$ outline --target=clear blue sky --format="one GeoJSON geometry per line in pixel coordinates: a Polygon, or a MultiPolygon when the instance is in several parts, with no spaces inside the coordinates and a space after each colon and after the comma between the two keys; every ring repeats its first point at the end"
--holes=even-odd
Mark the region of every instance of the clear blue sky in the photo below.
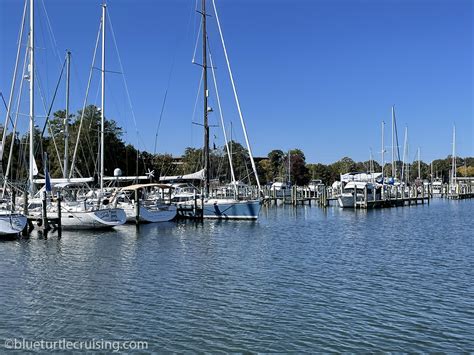
{"type": "MultiPolygon", "coordinates": [[[[263,156],[273,149],[301,148],[310,162],[332,162],[346,155],[358,160],[367,160],[372,147],[375,159],[380,159],[380,126],[383,119],[386,123],[386,149],[390,149],[390,106],[395,103],[401,144],[405,124],[409,128],[410,160],[414,158],[417,147],[421,147],[423,161],[446,156],[451,152],[452,124],[457,123],[457,154],[474,156],[473,91],[473,4],[469,0],[216,0],[243,111],[255,155],[263,156]]],[[[202,128],[191,123],[200,75],[199,67],[191,63],[199,20],[194,12],[195,0],[108,0],[108,6],[124,68],[136,117],[141,149],[153,150],[156,128],[171,69],[174,62],[163,119],[159,132],[157,152],[181,155],[186,146],[201,146],[202,128]]],[[[36,28],[38,70],[46,97],[50,99],[59,74],[59,55],[62,59],[67,48],[73,51],[71,108],[74,112],[81,108],[101,12],[100,0],[36,0],[36,28]],[[43,3],[51,22],[56,44],[50,39],[43,3]]],[[[23,4],[22,0],[0,0],[0,90],[8,97],[23,4]]],[[[108,74],[106,115],[117,120],[126,130],[126,140],[137,145],[135,127],[120,74],[108,74]]],[[[227,125],[233,121],[234,137],[243,142],[219,40],[214,17],[209,19],[209,33],[227,125]]],[[[107,57],[109,71],[120,71],[110,31],[108,32],[107,57]]],[[[99,74],[95,72],[89,103],[98,103],[99,74]]],[[[212,128],[212,141],[222,146],[223,136],[220,128],[212,128]]],[[[216,110],[211,116],[211,124],[218,124],[217,102],[211,96],[211,104],[216,110]]],[[[54,108],[64,108],[64,84],[54,108]]],[[[199,99],[195,120],[201,120],[202,105],[199,99]]],[[[38,115],[45,115],[38,97],[38,115]]],[[[22,128],[26,127],[26,118],[22,117],[22,128]]],[[[1,107],[2,121],[6,111],[1,107]]]]}

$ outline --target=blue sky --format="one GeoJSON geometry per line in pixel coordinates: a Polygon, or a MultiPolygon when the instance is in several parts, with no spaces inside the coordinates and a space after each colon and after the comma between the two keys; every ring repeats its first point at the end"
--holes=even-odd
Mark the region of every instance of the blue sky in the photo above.
{"type": "MultiPolygon", "coordinates": [[[[468,0],[216,0],[229,55],[254,154],[261,157],[273,149],[301,148],[310,162],[331,162],[348,155],[356,160],[368,160],[371,147],[376,159],[380,159],[382,119],[386,122],[386,149],[390,149],[391,104],[395,104],[401,145],[405,124],[409,131],[409,160],[414,159],[417,147],[421,147],[422,159],[428,161],[451,153],[452,124],[457,125],[457,153],[462,156],[474,156],[473,89],[473,4],[468,0]]],[[[135,127],[121,75],[108,73],[106,115],[117,120],[126,131],[125,140],[153,152],[156,129],[165,93],[168,87],[168,95],[158,136],[157,152],[180,155],[187,146],[201,146],[202,127],[192,124],[194,107],[201,73],[199,67],[191,63],[198,29],[198,18],[194,12],[195,0],[108,0],[108,7],[123,65],[137,123],[135,127]]],[[[59,73],[60,63],[67,48],[73,52],[71,108],[74,112],[81,108],[101,14],[100,1],[78,0],[36,0],[36,29],[38,70],[45,97],[50,101],[59,73]],[[44,8],[46,8],[54,35],[54,41],[50,35],[44,8]]],[[[0,90],[8,97],[23,4],[22,0],[0,0],[0,90]]],[[[235,138],[244,143],[214,19],[209,20],[209,35],[227,129],[232,121],[235,138]]],[[[107,49],[108,70],[121,71],[109,30],[107,49]]],[[[95,71],[89,102],[98,104],[99,73],[95,71]]],[[[210,103],[216,111],[209,118],[214,126],[218,124],[217,103],[212,89],[210,103]]],[[[212,142],[223,145],[223,134],[218,126],[212,129],[212,142]]],[[[54,108],[64,108],[64,84],[54,108]]],[[[194,120],[201,121],[202,105],[199,98],[194,120]]],[[[38,96],[37,100],[38,116],[45,115],[38,96]]],[[[22,117],[22,128],[26,127],[26,118],[22,117]]],[[[197,62],[202,57],[198,49],[197,62]]],[[[25,105],[21,112],[28,112],[25,105]]]]}

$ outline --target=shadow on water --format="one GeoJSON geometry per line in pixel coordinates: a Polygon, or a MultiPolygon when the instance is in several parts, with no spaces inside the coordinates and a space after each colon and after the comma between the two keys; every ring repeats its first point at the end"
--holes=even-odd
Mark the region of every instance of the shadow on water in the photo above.
{"type": "Polygon", "coordinates": [[[19,235],[18,235],[12,234],[14,235],[4,235],[0,236],[0,243],[7,242],[17,241],[18,239],[23,238],[19,235]]]}

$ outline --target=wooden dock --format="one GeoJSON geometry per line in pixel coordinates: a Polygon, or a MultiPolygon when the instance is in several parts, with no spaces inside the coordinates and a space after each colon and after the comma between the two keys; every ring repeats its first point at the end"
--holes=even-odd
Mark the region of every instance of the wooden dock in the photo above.
{"type": "Polygon", "coordinates": [[[42,210],[40,215],[32,215],[28,213],[28,201],[27,196],[25,193],[24,214],[27,219],[27,223],[22,233],[23,236],[28,236],[32,232],[35,227],[35,223],[41,233],[42,233],[46,236],[50,231],[57,231],[58,237],[61,237],[62,231],[62,225],[61,221],[62,211],[61,206],[62,198],[59,192],[57,194],[55,199],[57,204],[58,210],[57,217],[52,217],[48,216],[47,211],[47,205],[46,192],[43,192],[42,197],[42,210]]]}
{"type": "Polygon", "coordinates": [[[474,197],[474,186],[471,184],[463,184],[457,183],[448,186],[446,197],[449,199],[458,200],[465,199],[469,199],[474,197]]]}
{"type": "Polygon", "coordinates": [[[430,203],[430,196],[419,196],[415,197],[392,198],[381,200],[357,201],[356,206],[354,207],[364,209],[378,208],[399,207],[429,203],[430,203]]]}
{"type": "MultiPolygon", "coordinates": [[[[375,208],[381,208],[407,206],[429,203],[432,196],[431,189],[423,187],[419,191],[415,185],[409,191],[405,191],[400,187],[386,185],[382,199],[370,200],[366,197],[355,203],[354,208],[368,209],[375,208]]],[[[335,191],[331,188],[326,186],[316,191],[312,190],[307,187],[300,187],[292,186],[290,193],[279,197],[273,190],[264,190],[266,196],[264,200],[264,204],[276,204],[291,205],[295,206],[314,203],[321,207],[326,207],[330,206],[331,202],[337,201],[340,191],[335,191]]]]}

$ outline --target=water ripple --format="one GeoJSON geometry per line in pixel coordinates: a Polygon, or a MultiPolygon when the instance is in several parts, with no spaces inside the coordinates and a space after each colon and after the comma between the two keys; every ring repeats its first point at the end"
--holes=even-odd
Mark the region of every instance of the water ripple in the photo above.
{"type": "Polygon", "coordinates": [[[31,238],[1,242],[0,338],[55,339],[136,339],[149,341],[151,352],[356,352],[474,352],[474,252],[472,222],[473,201],[434,201],[430,205],[371,211],[348,211],[332,208],[326,210],[310,207],[263,208],[261,219],[255,223],[240,223],[216,221],[167,223],[141,226],[138,232],[133,225],[121,227],[116,231],[92,233],[64,233],[63,238],[31,238]]]}

